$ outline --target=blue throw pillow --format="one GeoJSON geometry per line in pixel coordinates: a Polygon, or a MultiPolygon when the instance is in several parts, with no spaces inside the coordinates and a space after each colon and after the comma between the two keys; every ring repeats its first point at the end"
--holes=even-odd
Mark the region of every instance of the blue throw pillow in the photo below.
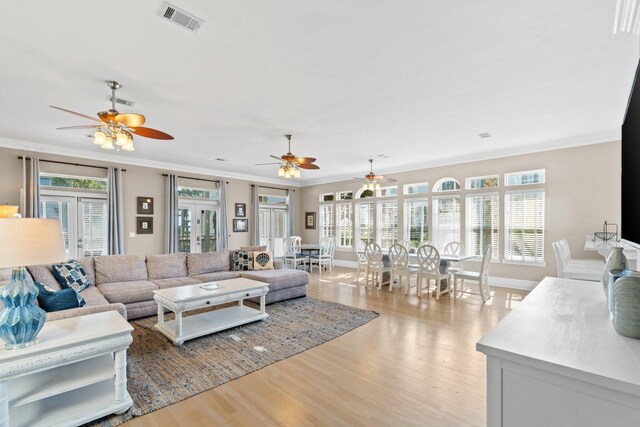
{"type": "Polygon", "coordinates": [[[78,292],[79,292],[91,285],[91,283],[86,274],[81,264],[78,261],[72,260],[63,264],[56,264],[52,265],[52,272],[56,279],[63,289],[66,288],[71,288],[78,292]]]}
{"type": "Polygon", "coordinates": [[[71,288],[63,289],[58,291],[54,290],[39,282],[35,282],[35,285],[39,288],[38,301],[41,308],[47,312],[51,312],[80,307],[86,305],[86,303],[80,294],[71,288]]]}

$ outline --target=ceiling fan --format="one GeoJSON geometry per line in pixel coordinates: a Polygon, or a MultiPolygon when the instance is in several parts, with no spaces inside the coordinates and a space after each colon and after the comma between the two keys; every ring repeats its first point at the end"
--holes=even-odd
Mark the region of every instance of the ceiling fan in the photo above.
{"type": "MultiPolygon", "coordinates": [[[[385,177],[381,175],[375,175],[372,170],[373,164],[373,159],[367,159],[370,163],[370,172],[364,176],[365,181],[363,185],[363,189],[372,191],[380,188],[380,183],[390,183],[397,182],[397,180],[390,178],[385,177]]],[[[354,177],[353,179],[358,181],[362,180],[362,178],[354,177]]]]}
{"type": "Polygon", "coordinates": [[[94,136],[94,143],[104,149],[111,150],[115,148],[114,145],[126,151],[134,151],[133,142],[133,135],[154,139],[167,140],[175,139],[170,135],[158,130],[146,127],[142,127],[146,120],[144,115],[132,113],[120,113],[115,109],[116,99],[116,90],[122,87],[122,84],[111,80],[104,81],[112,91],[111,96],[112,105],[110,110],[97,112],[98,118],[51,105],[49,107],[97,122],[97,124],[74,126],[69,126],[57,128],[57,130],[82,129],[96,129],[94,136]]]}
{"type": "Polygon", "coordinates": [[[284,136],[288,139],[288,152],[280,157],[272,155],[269,156],[279,161],[277,162],[256,164],[259,165],[264,165],[279,164],[278,176],[280,176],[288,179],[293,177],[297,178],[301,177],[300,169],[319,169],[319,167],[313,163],[317,160],[311,157],[298,157],[291,153],[291,141],[292,135],[288,134],[284,136]]]}

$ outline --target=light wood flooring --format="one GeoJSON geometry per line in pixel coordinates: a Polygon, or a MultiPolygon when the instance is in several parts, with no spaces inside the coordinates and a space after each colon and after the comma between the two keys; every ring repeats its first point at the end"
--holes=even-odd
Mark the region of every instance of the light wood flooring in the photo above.
{"type": "Polygon", "coordinates": [[[332,273],[312,273],[309,296],[378,312],[380,316],[367,324],[329,342],[183,401],[129,421],[127,427],[180,426],[318,426],[452,426],[485,425],[485,356],[475,351],[475,342],[521,302],[526,292],[502,288],[492,288],[493,298],[484,305],[478,295],[464,295],[454,300],[447,295],[436,301],[434,297],[416,298],[415,293],[406,297],[400,289],[367,289],[354,283],[355,270],[335,267],[332,273]]]}

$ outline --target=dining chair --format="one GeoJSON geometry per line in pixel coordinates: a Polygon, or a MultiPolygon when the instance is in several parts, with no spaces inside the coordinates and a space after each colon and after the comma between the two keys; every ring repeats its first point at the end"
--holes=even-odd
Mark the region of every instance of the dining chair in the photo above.
{"type": "Polygon", "coordinates": [[[360,277],[360,272],[362,269],[365,273],[365,280],[367,276],[366,270],[368,263],[365,255],[365,251],[367,243],[361,239],[357,241],[354,251],[355,250],[357,257],[357,273],[355,281],[359,283],[360,277]]]}
{"type": "Polygon", "coordinates": [[[422,284],[425,279],[426,281],[426,288],[428,293],[430,289],[430,282],[432,279],[436,281],[436,288],[435,290],[436,300],[439,300],[441,295],[447,291],[450,277],[450,273],[446,272],[441,272],[440,267],[440,254],[436,247],[430,244],[423,244],[418,248],[417,253],[418,263],[419,267],[417,287],[417,293],[418,297],[422,297],[422,284]],[[442,286],[442,281],[445,281],[445,287],[442,286]]]}
{"type": "Polygon", "coordinates": [[[384,281],[384,273],[390,273],[391,268],[384,265],[381,246],[374,242],[371,242],[366,245],[365,252],[365,256],[367,260],[367,265],[365,283],[365,287],[368,287],[371,279],[374,287],[377,283],[379,290],[385,282],[384,281]]]}
{"type": "Polygon", "coordinates": [[[410,250],[411,246],[409,241],[405,240],[401,240],[397,243],[403,246],[408,251],[410,250]]]}
{"type": "Polygon", "coordinates": [[[393,290],[394,279],[397,277],[397,282],[404,290],[405,295],[407,295],[411,287],[411,275],[417,275],[419,270],[418,266],[413,266],[409,264],[409,254],[407,248],[400,244],[394,244],[389,249],[389,255],[391,264],[389,292],[393,290]],[[407,279],[404,285],[402,281],[403,277],[407,279]]]}
{"type": "Polygon", "coordinates": [[[460,283],[462,288],[461,292],[465,292],[464,285],[464,280],[469,280],[478,282],[479,289],[479,293],[484,304],[491,296],[488,280],[489,267],[492,259],[492,246],[488,245],[485,249],[482,260],[480,271],[460,270],[454,273],[453,274],[453,296],[455,299],[457,292],[457,280],[460,279],[460,283]]]}
{"type": "Polygon", "coordinates": [[[313,254],[309,257],[310,261],[310,271],[312,271],[314,265],[317,265],[321,274],[323,270],[322,267],[328,265],[330,273],[332,270],[332,255],[335,241],[333,237],[326,237],[320,239],[319,244],[319,251],[317,254],[313,254]]]}
{"type": "MultiPolygon", "coordinates": [[[[568,254],[567,248],[562,245],[561,241],[552,243],[556,259],[557,269],[557,277],[581,280],[594,281],[600,281],[604,273],[605,264],[601,262],[590,263],[572,262],[568,254]]],[[[583,260],[587,262],[592,260],[583,260]]]]}
{"type": "Polygon", "coordinates": [[[571,253],[569,245],[567,239],[563,239],[558,242],[563,252],[566,263],[570,265],[587,266],[600,269],[604,269],[605,262],[601,260],[579,259],[574,259],[571,257],[571,253]]]}
{"type": "Polygon", "coordinates": [[[309,257],[301,254],[299,240],[294,236],[290,236],[285,239],[284,242],[285,261],[285,265],[294,269],[297,269],[298,265],[302,265],[306,267],[309,262],[309,257]]]}
{"type": "MultiPolygon", "coordinates": [[[[443,250],[443,254],[450,255],[465,255],[465,249],[461,242],[453,241],[448,243],[445,246],[443,250]]],[[[461,261],[453,261],[449,263],[448,271],[451,273],[465,269],[461,261]]]]}

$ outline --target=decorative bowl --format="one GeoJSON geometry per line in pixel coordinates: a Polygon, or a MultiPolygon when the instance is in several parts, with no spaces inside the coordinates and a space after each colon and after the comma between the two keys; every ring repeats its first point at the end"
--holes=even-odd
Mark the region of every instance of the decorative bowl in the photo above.
{"type": "Polygon", "coordinates": [[[595,232],[594,235],[596,238],[601,240],[606,241],[610,240],[617,235],[613,232],[595,232]]]}

